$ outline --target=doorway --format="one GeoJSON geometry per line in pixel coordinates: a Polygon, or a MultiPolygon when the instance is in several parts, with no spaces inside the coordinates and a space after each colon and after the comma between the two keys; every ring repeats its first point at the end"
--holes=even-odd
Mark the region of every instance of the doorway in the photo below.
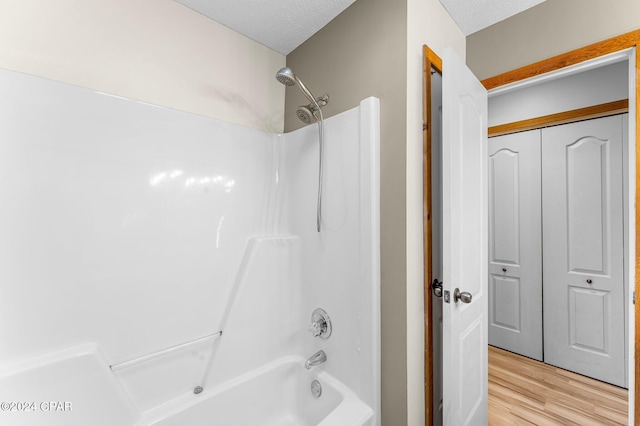
{"type": "Polygon", "coordinates": [[[628,101],[628,60],[621,58],[618,62],[489,97],[489,295],[489,344],[493,346],[626,388],[627,376],[626,366],[628,335],[627,281],[623,273],[628,260],[624,239],[628,233],[628,194],[623,183],[629,181],[626,167],[628,151],[626,114],[622,106],[628,101]],[[572,111],[572,119],[567,118],[563,124],[542,122],[534,128],[521,129],[515,123],[555,114],[568,115],[567,110],[572,111]],[[595,118],[592,114],[580,115],[575,112],[597,107],[602,117],[595,118]],[[496,136],[496,127],[504,129],[496,136]]]}
{"type": "MultiPolygon", "coordinates": [[[[635,141],[637,137],[636,116],[638,97],[637,72],[635,47],[640,39],[640,31],[593,45],[498,76],[486,80],[482,82],[489,90],[512,90],[534,83],[536,75],[538,81],[571,73],[576,73],[597,67],[612,60],[612,55],[622,55],[632,64],[629,82],[629,131],[630,147],[627,165],[628,171],[627,178],[635,175],[635,141]]],[[[425,46],[425,217],[425,281],[424,286],[425,316],[425,405],[427,424],[437,424],[438,406],[434,392],[438,389],[440,377],[433,364],[438,353],[434,352],[434,339],[438,339],[437,330],[433,329],[439,318],[433,318],[433,289],[437,290],[437,281],[434,287],[436,265],[431,257],[433,239],[432,228],[438,212],[433,210],[432,177],[432,153],[433,131],[438,127],[430,125],[433,118],[431,80],[432,71],[442,73],[442,66],[437,56],[425,46]]],[[[629,291],[626,301],[630,318],[629,327],[630,344],[628,348],[629,377],[633,378],[634,365],[631,361],[635,352],[634,343],[638,345],[638,340],[635,336],[634,317],[635,308],[631,303],[633,291],[629,291]]],[[[629,229],[627,241],[630,259],[634,259],[636,238],[635,227],[636,216],[634,208],[629,208],[629,229]]],[[[638,285],[635,278],[636,262],[628,262],[624,272],[631,285],[631,290],[638,285]]],[[[634,404],[637,393],[633,387],[637,385],[633,379],[629,383],[630,407],[638,408],[638,404],[634,404]]],[[[636,200],[636,179],[628,179],[630,184],[627,188],[629,199],[636,200]]],[[[630,418],[633,419],[634,408],[630,408],[630,418]]]]}

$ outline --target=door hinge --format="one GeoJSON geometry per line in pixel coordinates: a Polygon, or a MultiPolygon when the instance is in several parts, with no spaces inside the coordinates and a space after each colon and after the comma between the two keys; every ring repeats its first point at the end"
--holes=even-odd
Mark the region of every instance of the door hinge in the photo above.
{"type": "Polygon", "coordinates": [[[632,301],[635,306],[636,300],[636,294],[634,290],[633,294],[632,301]]]}

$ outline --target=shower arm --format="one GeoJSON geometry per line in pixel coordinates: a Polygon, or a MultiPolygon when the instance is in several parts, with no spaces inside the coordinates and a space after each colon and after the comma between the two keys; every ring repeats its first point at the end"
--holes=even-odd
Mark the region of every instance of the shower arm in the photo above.
{"type": "MultiPolygon", "coordinates": [[[[295,80],[303,93],[308,99],[317,109],[318,111],[320,110],[320,106],[318,102],[311,93],[310,91],[299,78],[295,75],[294,76],[295,80]]],[[[315,119],[318,119],[317,115],[315,119]]]]}

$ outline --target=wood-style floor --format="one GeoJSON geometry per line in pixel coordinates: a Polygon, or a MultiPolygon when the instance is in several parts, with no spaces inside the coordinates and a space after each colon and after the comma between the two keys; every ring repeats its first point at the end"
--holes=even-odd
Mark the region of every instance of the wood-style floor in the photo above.
{"type": "Polygon", "coordinates": [[[593,425],[626,425],[628,405],[627,398],[628,391],[624,389],[496,348],[489,346],[488,366],[489,386],[489,425],[578,425],[582,426],[593,425]]]}

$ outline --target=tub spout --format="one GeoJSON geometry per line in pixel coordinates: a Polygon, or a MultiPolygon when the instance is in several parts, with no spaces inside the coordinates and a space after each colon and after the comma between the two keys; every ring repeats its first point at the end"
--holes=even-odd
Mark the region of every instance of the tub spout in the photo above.
{"type": "Polygon", "coordinates": [[[327,358],[325,353],[322,349],[310,357],[305,363],[305,369],[309,369],[313,366],[315,366],[325,362],[327,358]]]}

